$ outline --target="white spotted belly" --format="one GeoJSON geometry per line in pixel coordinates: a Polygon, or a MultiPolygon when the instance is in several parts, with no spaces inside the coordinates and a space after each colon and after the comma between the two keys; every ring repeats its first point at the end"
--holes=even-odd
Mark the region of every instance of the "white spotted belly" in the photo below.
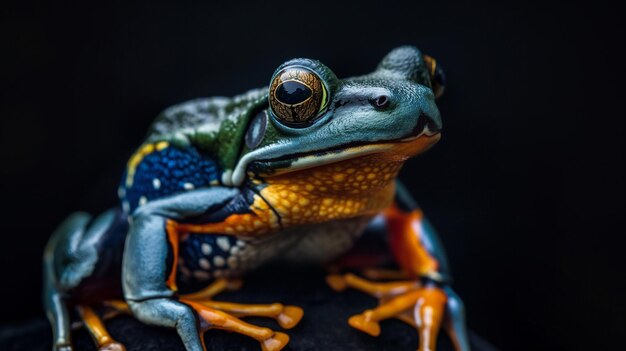
{"type": "Polygon", "coordinates": [[[370,215],[356,218],[339,220],[318,224],[300,226],[279,232],[273,235],[261,238],[248,238],[229,235],[203,234],[192,234],[181,237],[177,274],[179,286],[203,284],[220,277],[233,277],[242,275],[272,260],[284,260],[306,264],[314,264],[326,262],[333,259],[349,250],[360,236],[371,219],[370,215]]]}

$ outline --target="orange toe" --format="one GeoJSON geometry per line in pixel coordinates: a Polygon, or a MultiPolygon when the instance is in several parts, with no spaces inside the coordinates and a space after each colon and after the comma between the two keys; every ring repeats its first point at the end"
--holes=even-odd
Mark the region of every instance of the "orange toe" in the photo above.
{"type": "Polygon", "coordinates": [[[284,348],[288,344],[289,340],[289,336],[284,333],[276,332],[273,336],[265,340],[261,341],[261,347],[263,351],[278,351],[284,348]]]}
{"type": "Polygon", "coordinates": [[[280,326],[285,329],[290,329],[294,327],[299,323],[303,316],[303,312],[302,308],[295,306],[285,306],[282,313],[278,314],[277,320],[280,326]]]}
{"type": "Polygon", "coordinates": [[[363,314],[359,314],[351,317],[348,321],[349,325],[354,328],[373,336],[379,336],[381,332],[379,323],[370,320],[365,316],[363,314]]]}
{"type": "Polygon", "coordinates": [[[326,276],[326,281],[329,286],[335,291],[339,292],[344,290],[347,288],[347,284],[344,278],[340,275],[335,274],[331,274],[326,276]]]}

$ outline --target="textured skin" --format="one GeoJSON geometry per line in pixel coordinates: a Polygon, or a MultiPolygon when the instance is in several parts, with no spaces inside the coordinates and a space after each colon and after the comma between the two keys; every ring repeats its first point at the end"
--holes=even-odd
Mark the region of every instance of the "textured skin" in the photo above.
{"type": "MultiPolygon", "coordinates": [[[[199,153],[197,149],[190,147],[181,148],[173,146],[169,146],[159,151],[154,151],[144,157],[134,171],[133,186],[128,187],[126,183],[121,186],[120,197],[124,208],[130,213],[134,212],[137,207],[150,201],[178,193],[186,189],[205,188],[218,181],[219,176],[216,162],[210,158],[199,153]]],[[[127,173],[123,178],[127,179],[127,173]]]]}
{"type": "Polygon", "coordinates": [[[218,97],[192,100],[169,108],[157,117],[149,130],[147,142],[170,141],[180,146],[192,145],[204,154],[213,156],[223,169],[230,169],[236,161],[242,145],[243,138],[249,119],[253,117],[256,110],[263,107],[266,102],[267,96],[266,89],[257,89],[232,98],[218,97]]]}
{"type": "MultiPolygon", "coordinates": [[[[44,300],[55,331],[55,345],[60,348],[69,345],[67,307],[61,297],[68,294],[74,303],[87,303],[80,299],[99,279],[91,279],[93,268],[108,252],[123,252],[122,268],[108,272],[111,277],[121,277],[124,298],[134,316],[144,323],[176,328],[187,350],[201,350],[200,327],[193,309],[176,298],[178,291],[191,291],[205,287],[213,278],[238,276],[272,260],[280,259],[310,263],[327,262],[350,248],[372,218],[390,206],[396,197],[395,175],[407,159],[426,150],[438,140],[441,121],[431,86],[429,68],[420,51],[412,47],[401,47],[388,54],[375,71],[367,75],[340,80],[321,62],[307,59],[294,59],[280,66],[276,72],[292,66],[304,67],[317,75],[307,79],[319,79],[330,99],[311,124],[296,126],[284,123],[268,105],[267,89],[257,89],[231,99],[219,98],[198,99],[169,108],[156,119],[145,141],[130,159],[119,190],[123,218],[128,220],[127,226],[118,226],[112,215],[94,223],[79,218],[70,222],[55,235],[47,251],[44,265],[57,267],[55,271],[46,270],[44,300]],[[91,251],[74,249],[87,245],[81,238],[101,238],[103,233],[124,238],[125,242],[91,251]],[[78,257],[86,251],[84,269],[68,265],[62,257],[78,257]],[[62,283],[65,276],[71,277],[72,284],[62,283]]],[[[415,272],[444,284],[449,280],[444,256],[433,231],[427,227],[423,240],[416,242],[436,264],[415,272]]]]}
{"type": "MultiPolygon", "coordinates": [[[[247,302],[281,301],[303,307],[306,312],[305,318],[297,328],[290,330],[291,339],[288,349],[297,351],[340,350],[389,351],[416,350],[418,338],[412,327],[397,320],[384,321],[382,335],[376,338],[354,331],[343,319],[347,316],[367,308],[375,307],[375,299],[355,291],[348,291],[338,294],[327,287],[324,282],[324,272],[320,269],[291,269],[285,265],[278,267],[274,266],[258,271],[245,280],[245,288],[236,292],[230,292],[220,297],[224,300],[247,302]],[[284,277],[289,277],[289,284],[284,283],[284,277]]],[[[175,331],[146,325],[130,317],[121,316],[105,322],[110,332],[119,341],[126,345],[128,351],[184,351],[185,349],[175,331]]],[[[23,324],[0,327],[0,351],[49,351],[51,346],[51,335],[48,324],[44,319],[35,319],[23,324]]],[[[228,333],[218,330],[211,330],[205,336],[207,350],[216,351],[223,350],[244,351],[257,350],[258,346],[255,340],[233,333],[228,333]]],[[[75,349],[82,351],[97,351],[85,329],[81,328],[73,332],[75,349]]],[[[470,332],[472,351],[495,351],[495,349],[470,332]]],[[[454,350],[448,339],[442,336],[438,345],[437,351],[450,351],[454,350]]],[[[269,327],[275,327],[275,322],[259,318],[253,322],[269,327]]]]}

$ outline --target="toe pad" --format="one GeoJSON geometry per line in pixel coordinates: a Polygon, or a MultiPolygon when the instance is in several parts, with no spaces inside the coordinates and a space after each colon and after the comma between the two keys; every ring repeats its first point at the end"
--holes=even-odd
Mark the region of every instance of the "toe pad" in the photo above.
{"type": "Polygon", "coordinates": [[[290,329],[294,327],[299,323],[303,316],[303,312],[302,308],[295,306],[285,306],[283,312],[277,316],[277,320],[280,326],[285,329],[290,329]]]}
{"type": "Polygon", "coordinates": [[[288,344],[289,340],[289,336],[283,333],[277,332],[271,337],[265,340],[261,341],[261,347],[263,351],[278,351],[284,348],[288,344]]]}
{"type": "Polygon", "coordinates": [[[379,336],[381,331],[379,323],[372,321],[368,320],[365,316],[361,315],[355,315],[350,318],[348,322],[350,326],[361,331],[373,336],[379,336]]]}

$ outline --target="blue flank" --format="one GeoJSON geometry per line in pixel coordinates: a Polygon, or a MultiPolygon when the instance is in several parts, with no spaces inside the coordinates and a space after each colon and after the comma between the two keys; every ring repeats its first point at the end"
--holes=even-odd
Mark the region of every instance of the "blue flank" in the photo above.
{"type": "Polygon", "coordinates": [[[131,213],[139,206],[141,196],[145,197],[148,202],[157,199],[174,194],[190,190],[185,188],[185,184],[192,184],[194,189],[210,186],[210,183],[220,179],[219,170],[216,162],[207,157],[202,155],[194,148],[181,149],[174,146],[170,146],[160,151],[155,151],[145,156],[138,166],[135,172],[133,184],[130,188],[125,188],[126,171],[123,177],[121,186],[124,191],[121,197],[122,202],[128,204],[129,213],[131,213]],[[155,187],[155,179],[157,179],[155,187]]]}

